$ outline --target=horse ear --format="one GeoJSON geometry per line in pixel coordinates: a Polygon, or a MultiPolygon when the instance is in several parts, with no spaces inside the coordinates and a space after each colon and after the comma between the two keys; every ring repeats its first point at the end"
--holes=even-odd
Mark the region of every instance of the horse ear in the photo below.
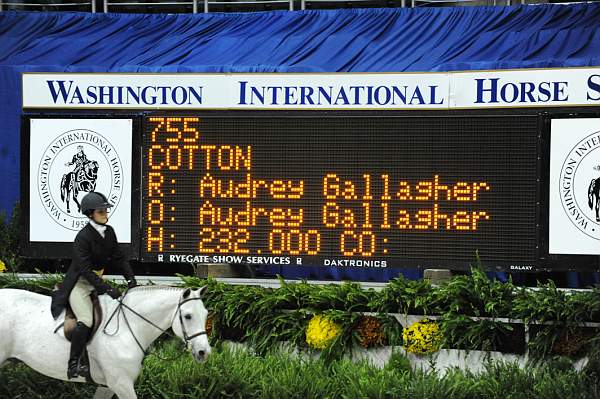
{"type": "Polygon", "coordinates": [[[183,294],[183,298],[186,299],[188,298],[191,292],[191,289],[187,288],[184,292],[183,294]]]}
{"type": "Polygon", "coordinates": [[[197,290],[197,292],[200,298],[201,297],[202,297],[205,292],[207,288],[207,286],[203,286],[197,290]]]}

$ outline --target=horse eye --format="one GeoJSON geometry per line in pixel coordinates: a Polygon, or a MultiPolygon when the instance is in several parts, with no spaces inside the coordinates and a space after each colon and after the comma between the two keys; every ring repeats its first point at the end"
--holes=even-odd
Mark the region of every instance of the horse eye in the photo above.
{"type": "Polygon", "coordinates": [[[189,315],[185,315],[185,319],[189,320],[193,317],[192,316],[188,314],[189,315]]]}

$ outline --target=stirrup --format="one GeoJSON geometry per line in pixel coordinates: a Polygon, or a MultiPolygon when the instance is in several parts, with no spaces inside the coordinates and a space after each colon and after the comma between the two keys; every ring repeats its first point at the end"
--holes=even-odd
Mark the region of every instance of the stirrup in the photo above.
{"type": "Polygon", "coordinates": [[[89,369],[87,365],[80,364],[77,371],[78,375],[82,377],[86,377],[89,373],[89,369]]]}
{"type": "Polygon", "coordinates": [[[67,374],[68,379],[71,379],[79,377],[79,373],[80,369],[78,362],[79,361],[69,361],[68,367],[67,374]]]}

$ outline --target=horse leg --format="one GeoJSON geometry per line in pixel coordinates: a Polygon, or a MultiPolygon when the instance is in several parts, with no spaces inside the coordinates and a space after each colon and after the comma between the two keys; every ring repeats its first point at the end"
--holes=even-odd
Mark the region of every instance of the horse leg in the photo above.
{"type": "Polygon", "coordinates": [[[8,348],[9,343],[8,342],[9,340],[7,331],[0,326],[0,336],[4,336],[3,335],[7,336],[7,340],[3,344],[0,340],[0,368],[11,356],[11,352],[10,354],[11,349],[8,348]]]}
{"type": "Polygon", "coordinates": [[[104,387],[98,387],[95,392],[93,399],[109,399],[113,398],[114,394],[115,393],[108,388],[104,387]]]}
{"type": "Polygon", "coordinates": [[[600,222],[600,213],[599,215],[600,209],[600,191],[599,189],[595,196],[596,200],[595,209],[596,217],[596,221],[599,222],[600,222]]]}
{"type": "Polygon", "coordinates": [[[110,390],[111,390],[116,394],[119,399],[138,399],[134,389],[134,382],[126,377],[117,377],[114,381],[107,380],[107,384],[110,390]]]}
{"type": "Polygon", "coordinates": [[[67,191],[66,199],[67,203],[67,212],[70,213],[70,200],[71,200],[70,198],[72,194],[71,191],[67,191]]]}
{"type": "Polygon", "coordinates": [[[77,204],[78,210],[80,213],[81,211],[81,205],[77,198],[79,191],[74,188],[73,197],[74,202],[77,204]]]}
{"type": "Polygon", "coordinates": [[[72,190],[71,188],[73,180],[72,172],[67,173],[69,174],[64,175],[63,182],[64,180],[64,184],[61,184],[61,197],[62,195],[63,190],[64,192],[64,196],[66,201],[67,211],[69,214],[70,212],[70,198],[72,190]]]}
{"type": "Polygon", "coordinates": [[[66,189],[65,201],[66,200],[67,213],[70,213],[70,194],[71,196],[68,186],[66,189]]]}

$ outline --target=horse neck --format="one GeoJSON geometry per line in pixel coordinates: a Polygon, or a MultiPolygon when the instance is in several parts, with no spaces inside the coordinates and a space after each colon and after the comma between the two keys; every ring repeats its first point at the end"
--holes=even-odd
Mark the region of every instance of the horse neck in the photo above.
{"type": "Polygon", "coordinates": [[[124,309],[125,314],[129,322],[135,336],[140,342],[145,349],[166,330],[170,328],[179,300],[181,294],[181,290],[165,288],[165,289],[143,289],[133,290],[126,297],[124,303],[134,311],[161,328],[159,329],[153,326],[147,321],[134,314],[129,309],[124,309]]]}

